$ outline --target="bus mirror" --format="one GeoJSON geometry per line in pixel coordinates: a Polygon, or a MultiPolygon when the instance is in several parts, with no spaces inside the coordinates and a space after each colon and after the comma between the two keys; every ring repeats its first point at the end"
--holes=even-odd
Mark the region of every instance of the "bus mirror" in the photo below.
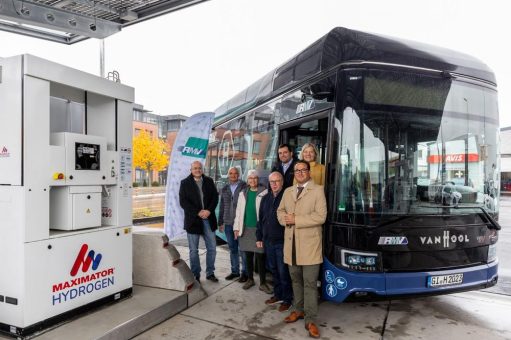
{"type": "Polygon", "coordinates": [[[321,83],[317,83],[310,86],[310,91],[313,99],[318,100],[322,100],[326,98],[332,98],[333,94],[333,92],[331,88],[328,84],[321,83]]]}

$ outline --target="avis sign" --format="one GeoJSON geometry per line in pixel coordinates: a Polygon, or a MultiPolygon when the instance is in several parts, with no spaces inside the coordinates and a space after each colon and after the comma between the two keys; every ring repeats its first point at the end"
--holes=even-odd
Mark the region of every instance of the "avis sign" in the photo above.
{"type": "Polygon", "coordinates": [[[79,251],[69,274],[70,276],[68,280],[58,283],[52,285],[52,304],[55,305],[67,302],[82,296],[86,296],[115,284],[114,267],[100,270],[100,266],[102,258],[102,254],[89,249],[87,244],[83,244],[79,251]]]}
{"type": "Polygon", "coordinates": [[[441,163],[443,159],[444,164],[445,163],[464,163],[467,158],[468,163],[469,162],[478,162],[479,160],[479,155],[476,153],[470,153],[466,155],[464,154],[448,154],[443,156],[439,155],[430,155],[428,158],[428,163],[441,163]]]}

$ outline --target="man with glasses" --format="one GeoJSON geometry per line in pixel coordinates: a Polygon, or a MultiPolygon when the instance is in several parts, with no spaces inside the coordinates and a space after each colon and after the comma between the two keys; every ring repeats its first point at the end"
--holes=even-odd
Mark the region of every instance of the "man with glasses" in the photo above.
{"type": "Polygon", "coordinates": [[[272,172],[269,177],[271,192],[263,197],[261,203],[259,211],[259,219],[256,232],[257,242],[257,246],[261,248],[264,247],[270,263],[270,267],[273,268],[274,292],[274,296],[264,302],[268,305],[272,305],[277,303],[281,303],[278,309],[280,313],[287,311],[291,306],[293,296],[288,267],[284,262],[283,248],[284,250],[284,231],[277,218],[277,210],[283,197],[283,176],[278,172],[272,172]]]}
{"type": "Polygon", "coordinates": [[[216,256],[216,240],[215,231],[217,228],[217,220],[214,212],[218,202],[218,193],[215,184],[211,178],[203,175],[202,165],[200,161],[196,161],[191,164],[191,174],[181,181],[179,194],[180,204],[184,211],[184,228],[187,232],[189,247],[190,260],[191,270],[195,276],[196,280],[200,282],[201,265],[198,253],[199,239],[201,234],[206,244],[206,279],[215,282],[219,282],[214,274],[215,268],[214,264],[216,256]]]}
{"type": "Polygon", "coordinates": [[[320,335],[316,320],[318,307],[317,281],[321,264],[323,260],[322,253],[322,226],[326,219],[327,211],[326,199],[323,186],[317,185],[311,180],[309,163],[302,160],[295,162],[294,173],[296,184],[286,189],[281,202],[277,211],[278,219],[281,225],[285,227],[284,250],[284,262],[289,265],[289,269],[294,295],[294,309],[284,321],[289,324],[305,317],[305,326],[310,336],[318,339],[320,335]]]}

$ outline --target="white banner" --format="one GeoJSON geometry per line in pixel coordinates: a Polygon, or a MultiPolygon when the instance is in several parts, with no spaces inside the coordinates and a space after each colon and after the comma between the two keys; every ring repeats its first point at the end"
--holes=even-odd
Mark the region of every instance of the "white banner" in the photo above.
{"type": "Polygon", "coordinates": [[[212,127],[214,116],[214,112],[205,112],[203,113],[198,113],[187,119],[179,131],[171,152],[167,181],[165,209],[164,224],[165,232],[171,240],[179,237],[185,234],[184,225],[184,213],[179,202],[179,190],[181,181],[190,174],[191,163],[195,161],[199,161],[204,165],[207,152],[209,137],[212,127]]]}

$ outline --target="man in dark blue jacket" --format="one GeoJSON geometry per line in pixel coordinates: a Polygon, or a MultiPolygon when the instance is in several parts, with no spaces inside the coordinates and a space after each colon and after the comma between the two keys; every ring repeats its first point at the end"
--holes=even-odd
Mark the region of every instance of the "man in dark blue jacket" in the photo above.
{"type": "Polygon", "coordinates": [[[293,185],[294,177],[294,167],[295,161],[291,147],[287,144],[281,144],[278,148],[278,154],[279,162],[273,166],[272,171],[276,171],[281,173],[283,177],[283,190],[293,185]]]}
{"type": "Polygon", "coordinates": [[[206,257],[206,279],[217,283],[219,280],[214,276],[216,252],[216,240],[215,231],[217,228],[217,220],[215,214],[215,209],[218,203],[219,195],[213,180],[209,177],[203,175],[202,165],[200,161],[196,161],[191,164],[191,174],[181,181],[179,194],[180,204],[184,211],[184,228],[187,232],[187,236],[189,245],[191,270],[198,281],[200,280],[201,267],[198,252],[199,241],[200,235],[203,235],[207,250],[206,257]]]}
{"type": "Polygon", "coordinates": [[[287,311],[291,306],[293,295],[290,276],[288,268],[284,261],[283,249],[284,241],[284,229],[277,219],[277,211],[284,192],[283,187],[284,179],[280,172],[275,171],[270,174],[269,180],[271,192],[263,197],[260,206],[256,234],[258,247],[264,247],[273,271],[274,289],[275,295],[264,302],[269,305],[281,302],[281,304],[278,309],[281,313],[287,311]]]}

